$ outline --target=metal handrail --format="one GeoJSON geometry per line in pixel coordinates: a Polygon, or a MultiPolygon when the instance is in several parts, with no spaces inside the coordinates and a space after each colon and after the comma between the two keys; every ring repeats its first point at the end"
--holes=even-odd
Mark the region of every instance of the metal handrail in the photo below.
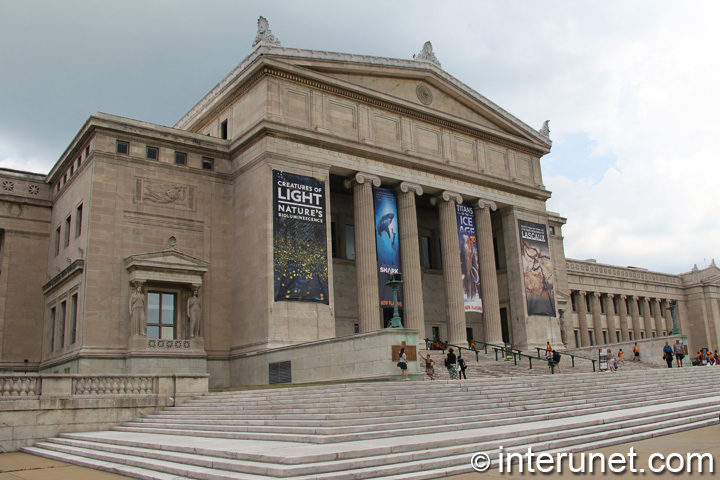
{"type": "MultiPolygon", "coordinates": [[[[570,356],[572,361],[572,367],[575,368],[575,358],[578,358],[591,361],[593,366],[593,372],[596,372],[596,364],[597,360],[587,357],[580,355],[563,352],[561,355],[566,356],[570,356]]],[[[538,359],[541,359],[541,352],[547,352],[547,348],[535,347],[538,353],[538,359]]]]}

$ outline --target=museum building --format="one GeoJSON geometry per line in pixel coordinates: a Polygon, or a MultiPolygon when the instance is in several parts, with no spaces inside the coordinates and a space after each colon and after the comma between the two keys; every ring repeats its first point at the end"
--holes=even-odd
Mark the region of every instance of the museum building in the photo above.
{"type": "Polygon", "coordinates": [[[543,184],[539,160],[552,149],[547,122],[536,131],[444,71],[428,43],[413,59],[404,60],[282,47],[262,16],[251,54],[171,128],[101,113],[90,116],[47,176],[0,169],[0,370],[64,373],[209,373],[211,386],[239,385],[239,358],[278,348],[385,329],[398,302],[404,327],[417,330],[419,344],[426,338],[467,346],[468,339],[529,349],[551,343],[569,348],[663,336],[673,329],[669,306],[676,305],[677,324],[695,348],[720,344],[720,272],[715,265],[676,276],[564,258],[562,227],[567,219],[545,209],[550,193],[543,184]],[[397,301],[387,281],[402,279],[397,301]]]}

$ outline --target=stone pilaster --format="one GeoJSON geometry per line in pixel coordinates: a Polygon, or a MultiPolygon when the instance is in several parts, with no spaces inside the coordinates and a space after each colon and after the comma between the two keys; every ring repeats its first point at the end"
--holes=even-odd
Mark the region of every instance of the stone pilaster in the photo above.
{"type": "Polygon", "coordinates": [[[462,203],[462,198],[459,194],[447,191],[434,198],[439,207],[439,212],[441,235],[441,252],[447,315],[448,313],[448,342],[457,345],[466,345],[466,323],[464,305],[464,296],[462,282],[462,271],[460,258],[456,211],[456,203],[462,203]]]}
{"type": "Polygon", "coordinates": [[[654,300],[655,304],[655,316],[654,314],[655,322],[655,326],[656,336],[659,337],[662,335],[663,317],[663,312],[661,299],[657,298],[654,300]]]}
{"type": "Polygon", "coordinates": [[[619,319],[621,331],[622,341],[626,342],[630,340],[629,336],[629,332],[627,324],[627,317],[629,313],[627,310],[627,306],[626,299],[629,298],[625,295],[621,295],[619,301],[619,319]]]}
{"type": "Polygon", "coordinates": [[[502,344],[502,331],[500,314],[499,297],[496,272],[490,211],[495,211],[497,208],[496,203],[480,199],[474,207],[475,219],[477,229],[476,233],[479,259],[481,287],[485,341],[494,344],[502,344]]]}
{"type": "Polygon", "coordinates": [[[617,333],[618,329],[616,325],[615,319],[614,302],[614,294],[606,294],[606,307],[605,309],[608,327],[608,332],[610,343],[614,343],[617,342],[617,333]]]}
{"type": "Polygon", "coordinates": [[[602,333],[603,331],[601,317],[601,308],[600,303],[602,294],[598,292],[594,292],[591,298],[592,312],[593,324],[595,341],[596,345],[605,343],[603,337],[602,333]]]}
{"type": "Polygon", "coordinates": [[[642,329],[640,323],[640,319],[638,307],[638,297],[632,296],[630,302],[631,312],[630,312],[632,319],[632,327],[634,334],[634,341],[641,340],[641,333],[642,329]]]}
{"type": "Polygon", "coordinates": [[[382,329],[379,312],[379,296],[377,254],[375,234],[373,193],[372,186],[380,187],[382,181],[376,176],[363,173],[357,173],[351,178],[345,180],[346,188],[353,188],[355,235],[358,310],[359,329],[361,333],[382,329]]]}
{"type": "Polygon", "coordinates": [[[403,287],[403,301],[404,327],[421,331],[418,338],[422,339],[426,338],[424,320],[424,305],[423,300],[419,241],[418,240],[417,217],[415,195],[423,195],[423,189],[418,185],[406,182],[402,182],[397,188],[398,202],[398,219],[403,287]]]}
{"type": "Polygon", "coordinates": [[[587,318],[587,308],[586,297],[587,293],[584,291],[579,291],[577,296],[578,316],[578,320],[580,332],[581,342],[583,347],[591,346],[589,335],[588,323],[587,318]]]}

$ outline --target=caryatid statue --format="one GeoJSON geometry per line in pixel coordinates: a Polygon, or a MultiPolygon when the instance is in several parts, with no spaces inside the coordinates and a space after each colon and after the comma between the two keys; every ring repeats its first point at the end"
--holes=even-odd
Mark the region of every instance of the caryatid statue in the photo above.
{"type": "Polygon", "coordinates": [[[142,285],[137,283],[135,292],[131,294],[129,302],[129,307],[131,334],[132,336],[139,335],[146,336],[146,302],[144,293],[142,291],[142,285]]]}
{"type": "Polygon", "coordinates": [[[189,326],[190,338],[200,337],[201,325],[202,306],[198,298],[198,291],[194,290],[192,296],[188,299],[187,306],[187,313],[189,321],[189,326]]]}

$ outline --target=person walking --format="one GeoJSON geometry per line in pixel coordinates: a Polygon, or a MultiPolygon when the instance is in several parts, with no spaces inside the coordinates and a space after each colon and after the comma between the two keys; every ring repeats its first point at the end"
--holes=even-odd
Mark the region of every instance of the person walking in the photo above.
{"type": "Polygon", "coordinates": [[[426,358],[420,354],[421,358],[425,361],[425,365],[426,373],[432,382],[434,379],[435,372],[434,367],[435,361],[431,359],[430,354],[428,354],[426,358]]]}
{"type": "Polygon", "coordinates": [[[618,359],[623,365],[625,364],[623,350],[619,348],[618,359]]]}
{"type": "Polygon", "coordinates": [[[680,341],[679,339],[676,339],[676,343],[673,346],[673,348],[676,360],[676,364],[679,369],[683,366],[684,352],[684,346],[680,341]]]}
{"type": "Polygon", "coordinates": [[[672,347],[670,347],[668,342],[666,340],[664,348],[663,349],[663,359],[666,361],[668,368],[672,368],[673,355],[673,351],[672,347]]]}
{"type": "Polygon", "coordinates": [[[451,380],[455,380],[458,379],[457,363],[456,356],[452,347],[450,347],[446,355],[445,360],[445,365],[448,371],[451,380]]]}
{"type": "Polygon", "coordinates": [[[548,365],[552,368],[553,368],[557,369],[558,373],[561,373],[561,370],[559,364],[561,358],[560,353],[555,350],[553,350],[552,349],[550,358],[548,360],[548,365]]]}
{"type": "Polygon", "coordinates": [[[408,380],[407,359],[405,352],[405,348],[401,348],[399,355],[399,361],[397,365],[401,370],[402,377],[404,380],[408,380]]]}
{"type": "Polygon", "coordinates": [[[633,361],[640,361],[640,354],[637,342],[634,343],[633,350],[634,356],[633,361]]]}
{"type": "Polygon", "coordinates": [[[551,355],[552,357],[552,352],[553,350],[551,345],[549,341],[547,342],[546,343],[546,359],[550,359],[551,355]]]}
{"type": "Polygon", "coordinates": [[[463,379],[461,378],[467,379],[466,373],[467,365],[464,359],[460,356],[458,356],[457,360],[457,364],[459,368],[459,372],[458,379],[463,379]]]}
{"type": "Polygon", "coordinates": [[[608,349],[607,353],[607,357],[608,367],[610,371],[616,371],[617,367],[617,363],[614,355],[611,350],[612,349],[608,349]]]}

